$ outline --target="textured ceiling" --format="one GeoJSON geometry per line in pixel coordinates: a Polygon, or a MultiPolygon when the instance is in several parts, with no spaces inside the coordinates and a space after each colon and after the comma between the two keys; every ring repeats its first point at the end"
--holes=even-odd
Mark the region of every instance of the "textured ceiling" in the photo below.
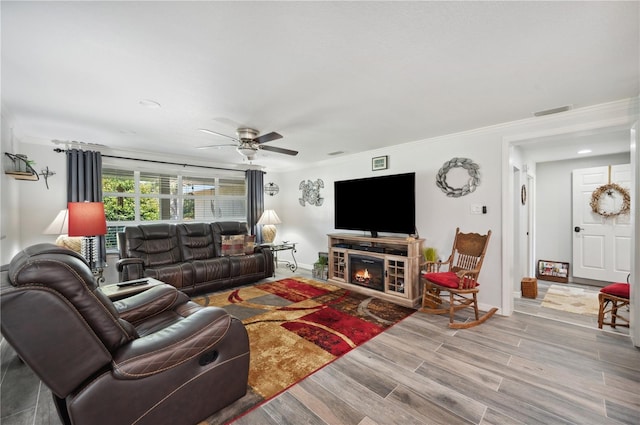
{"type": "Polygon", "coordinates": [[[260,150],[254,163],[274,170],[305,166],[341,150],[346,154],[532,117],[532,112],[567,105],[577,108],[635,96],[639,94],[639,2],[180,2],[1,2],[2,106],[13,119],[16,137],[25,142],[51,144],[51,140],[72,140],[100,144],[112,149],[157,152],[209,160],[213,163],[247,165],[233,148],[198,150],[199,146],[230,143],[229,139],[197,131],[202,128],[234,136],[236,127],[249,126],[265,133],[275,130],[285,137],[268,144],[299,151],[296,158],[260,150]],[[156,109],[140,106],[140,100],[153,100],[162,106],[156,109]]]}

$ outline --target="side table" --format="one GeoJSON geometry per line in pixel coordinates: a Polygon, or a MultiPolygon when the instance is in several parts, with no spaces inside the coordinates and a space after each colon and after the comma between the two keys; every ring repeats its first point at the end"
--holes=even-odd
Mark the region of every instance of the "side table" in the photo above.
{"type": "Polygon", "coordinates": [[[278,244],[264,244],[260,246],[270,249],[274,255],[274,263],[276,269],[280,261],[294,273],[297,269],[297,261],[294,254],[296,252],[296,243],[288,242],[289,241],[278,244]],[[283,260],[278,260],[278,253],[281,251],[291,251],[291,256],[293,261],[283,260]]]}

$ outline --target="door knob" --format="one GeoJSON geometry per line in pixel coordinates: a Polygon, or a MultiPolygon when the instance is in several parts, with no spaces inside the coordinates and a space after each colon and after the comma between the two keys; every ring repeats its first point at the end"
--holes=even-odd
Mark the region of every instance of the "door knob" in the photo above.
{"type": "Polygon", "coordinates": [[[574,232],[578,233],[583,230],[584,230],[584,229],[578,226],[574,227],[574,232]]]}

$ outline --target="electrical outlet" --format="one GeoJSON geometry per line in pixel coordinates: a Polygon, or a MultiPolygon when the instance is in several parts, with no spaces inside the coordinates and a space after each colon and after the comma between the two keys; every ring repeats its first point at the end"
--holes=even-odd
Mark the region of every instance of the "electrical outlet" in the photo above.
{"type": "Polygon", "coordinates": [[[479,215],[483,213],[483,206],[481,205],[476,204],[472,204],[470,208],[470,213],[475,215],[479,215]]]}

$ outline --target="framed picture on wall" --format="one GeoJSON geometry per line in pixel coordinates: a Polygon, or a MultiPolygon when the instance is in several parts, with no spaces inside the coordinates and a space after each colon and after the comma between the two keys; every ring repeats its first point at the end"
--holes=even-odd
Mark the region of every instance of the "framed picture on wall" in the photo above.
{"type": "Polygon", "coordinates": [[[569,269],[569,263],[565,262],[552,261],[548,260],[539,260],[538,263],[536,277],[541,280],[557,282],[564,283],[568,283],[569,269]]]}
{"type": "Polygon", "coordinates": [[[380,157],[376,157],[372,158],[372,170],[374,171],[387,169],[388,167],[388,156],[378,156],[380,157]]]}

